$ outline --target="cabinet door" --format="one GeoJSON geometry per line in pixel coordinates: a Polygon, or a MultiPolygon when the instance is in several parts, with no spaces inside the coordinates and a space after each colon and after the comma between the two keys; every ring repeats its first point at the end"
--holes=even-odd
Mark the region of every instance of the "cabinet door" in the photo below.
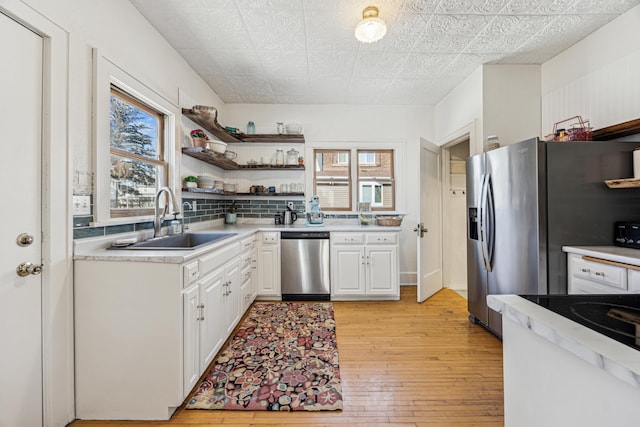
{"type": "Polygon", "coordinates": [[[254,301],[258,293],[258,250],[256,246],[254,246],[251,251],[251,280],[250,284],[251,296],[251,303],[254,301]]]}
{"type": "Polygon", "coordinates": [[[261,245],[258,249],[258,295],[262,296],[277,297],[281,296],[280,283],[280,267],[279,246],[271,244],[266,245],[261,245]]]}
{"type": "Polygon", "coordinates": [[[220,268],[207,276],[199,282],[200,312],[200,331],[199,335],[200,339],[200,360],[199,365],[201,373],[208,366],[223,343],[226,337],[222,328],[224,321],[223,307],[224,275],[224,269],[220,268]]]}
{"type": "Polygon", "coordinates": [[[183,367],[183,399],[188,394],[195,385],[200,376],[199,333],[200,316],[199,301],[199,289],[197,284],[186,289],[183,293],[183,356],[184,360],[183,367]]]}
{"type": "Polygon", "coordinates": [[[367,280],[366,293],[369,295],[395,295],[399,290],[398,275],[397,246],[379,246],[377,247],[367,247],[366,254],[367,280]]]}
{"type": "Polygon", "coordinates": [[[332,245],[331,252],[332,280],[332,295],[365,295],[364,247],[359,245],[332,245]]]}
{"type": "Polygon", "coordinates": [[[239,264],[238,260],[226,264],[225,269],[225,283],[227,283],[226,289],[224,313],[225,313],[225,337],[231,333],[241,317],[241,285],[239,264]]]}

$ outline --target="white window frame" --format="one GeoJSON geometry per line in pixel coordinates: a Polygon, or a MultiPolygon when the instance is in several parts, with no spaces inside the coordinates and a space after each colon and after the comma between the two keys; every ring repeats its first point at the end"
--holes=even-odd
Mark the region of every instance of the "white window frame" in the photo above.
{"type": "MultiPolygon", "coordinates": [[[[364,141],[356,142],[352,141],[328,142],[319,142],[312,144],[307,144],[305,151],[305,157],[308,159],[315,159],[314,154],[315,150],[351,150],[351,166],[352,188],[351,194],[352,200],[351,207],[351,211],[338,210],[334,211],[323,208],[323,213],[334,214],[340,214],[357,213],[358,199],[360,187],[357,184],[357,156],[358,150],[393,150],[394,173],[395,185],[395,209],[392,211],[383,211],[382,214],[387,215],[391,215],[397,213],[403,213],[405,209],[405,196],[401,195],[399,189],[404,188],[404,178],[405,169],[398,166],[404,161],[405,142],[396,140],[397,141],[364,141]],[[357,187],[358,191],[354,191],[357,187]]],[[[305,186],[311,193],[314,188],[314,181],[315,167],[306,169],[305,186]]]]}
{"type": "Polygon", "coordinates": [[[168,165],[167,171],[168,175],[167,180],[168,185],[175,193],[178,203],[181,203],[180,166],[177,162],[179,146],[179,130],[177,125],[180,109],[161,95],[102,56],[94,48],[93,53],[94,68],[93,103],[93,135],[94,207],[93,213],[94,219],[92,225],[97,226],[126,224],[149,221],[153,219],[153,215],[132,216],[111,218],[110,193],[111,186],[110,173],[110,107],[111,85],[116,86],[123,91],[159,112],[165,116],[164,131],[164,158],[168,165]]]}

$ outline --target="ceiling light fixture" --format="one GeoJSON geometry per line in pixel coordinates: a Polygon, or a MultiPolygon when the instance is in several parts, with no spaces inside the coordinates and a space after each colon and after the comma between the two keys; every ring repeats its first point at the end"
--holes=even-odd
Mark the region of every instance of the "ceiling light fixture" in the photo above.
{"type": "Polygon", "coordinates": [[[378,17],[379,12],[377,7],[373,6],[368,6],[363,11],[363,20],[359,22],[355,29],[355,36],[360,42],[367,43],[372,43],[378,41],[383,38],[387,30],[385,22],[378,17]]]}

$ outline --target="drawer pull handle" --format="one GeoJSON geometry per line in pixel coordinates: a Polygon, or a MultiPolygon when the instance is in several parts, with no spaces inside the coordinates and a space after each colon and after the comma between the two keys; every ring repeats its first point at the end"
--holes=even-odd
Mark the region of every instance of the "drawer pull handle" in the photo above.
{"type": "Polygon", "coordinates": [[[580,270],[584,273],[589,273],[590,271],[590,269],[583,268],[580,270]]]}
{"type": "Polygon", "coordinates": [[[605,277],[605,273],[603,272],[595,272],[595,275],[598,276],[605,277]]]}

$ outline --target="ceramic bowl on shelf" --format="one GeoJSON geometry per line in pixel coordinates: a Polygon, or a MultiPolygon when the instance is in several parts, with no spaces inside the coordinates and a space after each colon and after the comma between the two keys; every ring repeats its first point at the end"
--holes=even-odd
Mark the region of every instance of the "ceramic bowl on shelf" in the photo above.
{"type": "Polygon", "coordinates": [[[227,146],[228,145],[224,142],[220,141],[209,141],[208,145],[210,150],[211,150],[218,153],[223,154],[225,153],[227,146]]]}
{"type": "Polygon", "coordinates": [[[230,160],[235,160],[233,159],[237,158],[237,153],[236,153],[232,151],[226,150],[224,154],[225,157],[230,160]]]}
{"type": "Polygon", "coordinates": [[[201,188],[212,188],[214,185],[214,178],[210,176],[204,175],[199,175],[197,176],[198,180],[198,186],[201,188]]]}

